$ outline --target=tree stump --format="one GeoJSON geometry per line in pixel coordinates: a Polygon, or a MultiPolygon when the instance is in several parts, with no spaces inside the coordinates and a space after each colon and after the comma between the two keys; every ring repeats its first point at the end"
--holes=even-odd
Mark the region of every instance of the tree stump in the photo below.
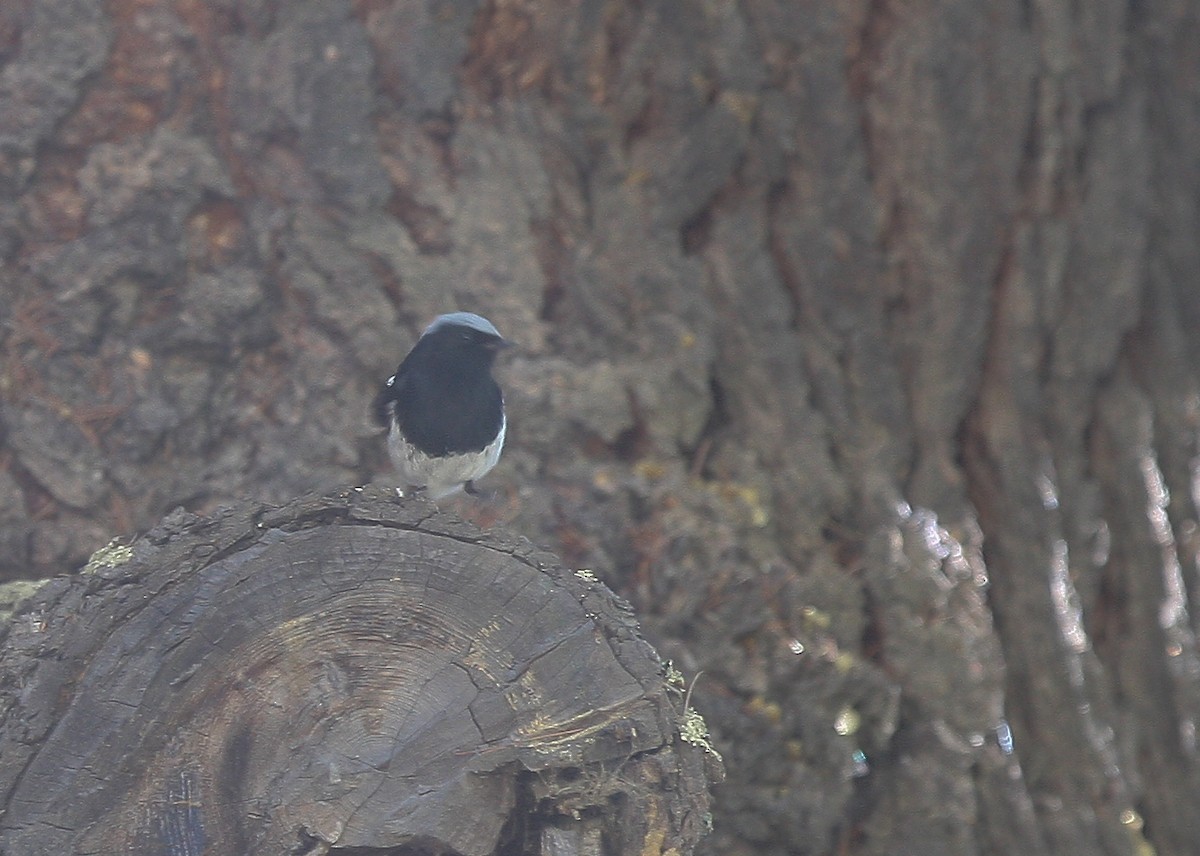
{"type": "Polygon", "coordinates": [[[720,760],[682,726],[688,718],[679,684],[639,633],[629,608],[586,572],[572,572],[522,539],[478,530],[428,503],[358,487],[273,508],[246,502],[205,519],[177,511],[123,555],[96,561],[92,572],[49,582],[12,618],[0,667],[0,850],[5,854],[321,854],[326,853],[687,854],[707,828],[708,782],[721,777],[720,760]]]}

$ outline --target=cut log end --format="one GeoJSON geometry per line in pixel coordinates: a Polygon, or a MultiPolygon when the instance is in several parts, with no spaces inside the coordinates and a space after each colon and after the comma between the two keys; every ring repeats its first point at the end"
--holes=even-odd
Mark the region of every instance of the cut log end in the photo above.
{"type": "Polygon", "coordinates": [[[721,777],[720,760],[702,745],[681,738],[684,701],[624,603],[587,575],[573,573],[519,538],[477,530],[428,503],[365,487],[296,501],[279,509],[244,503],[205,520],[178,513],[136,544],[128,561],[49,583],[14,616],[0,670],[0,774],[7,809],[0,821],[0,848],[5,853],[250,854],[286,853],[631,854],[689,851],[706,830],[709,782],[721,777]]]}

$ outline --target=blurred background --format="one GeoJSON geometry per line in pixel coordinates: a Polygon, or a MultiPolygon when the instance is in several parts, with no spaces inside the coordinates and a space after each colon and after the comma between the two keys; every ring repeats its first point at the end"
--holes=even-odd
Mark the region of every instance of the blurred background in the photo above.
{"type": "Polygon", "coordinates": [[[73,572],[113,536],[134,537],[178,505],[202,513],[244,496],[278,503],[304,493],[392,478],[368,402],[433,315],[458,309],[483,313],[515,344],[498,369],[509,407],[508,446],[483,499],[450,503],[470,520],[520,532],[628,597],[657,649],[688,676],[728,768],[704,852],[734,855],[1200,854],[1197,472],[1200,422],[1200,6],[1187,0],[832,0],[571,0],[17,0],[0,5],[0,575],[11,580],[73,572]]]}

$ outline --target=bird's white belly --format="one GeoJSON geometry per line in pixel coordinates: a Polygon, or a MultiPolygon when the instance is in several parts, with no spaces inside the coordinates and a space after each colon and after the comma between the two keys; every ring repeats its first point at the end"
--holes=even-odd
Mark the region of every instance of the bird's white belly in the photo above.
{"type": "Polygon", "coordinates": [[[441,498],[460,490],[465,482],[481,478],[495,466],[501,454],[506,434],[506,418],[495,440],[480,451],[438,457],[427,455],[408,442],[394,425],[388,435],[388,450],[392,461],[401,476],[402,486],[424,488],[427,496],[432,499],[441,498]]]}

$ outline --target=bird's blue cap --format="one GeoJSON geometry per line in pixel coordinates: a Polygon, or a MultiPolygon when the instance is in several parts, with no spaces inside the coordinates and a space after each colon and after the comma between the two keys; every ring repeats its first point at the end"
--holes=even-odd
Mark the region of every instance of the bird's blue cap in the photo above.
{"type": "Polygon", "coordinates": [[[456,312],[441,315],[434,319],[423,332],[423,336],[443,327],[456,325],[471,328],[483,333],[491,335],[501,339],[503,338],[491,322],[479,315],[468,312],[456,312]]]}

